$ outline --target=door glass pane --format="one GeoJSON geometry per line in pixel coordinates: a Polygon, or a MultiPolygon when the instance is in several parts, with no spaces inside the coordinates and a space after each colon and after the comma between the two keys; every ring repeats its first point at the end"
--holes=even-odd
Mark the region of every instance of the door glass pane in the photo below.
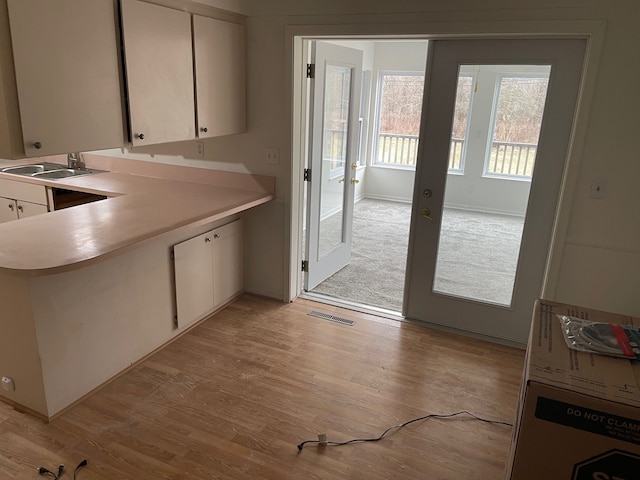
{"type": "Polygon", "coordinates": [[[467,134],[472,93],[472,86],[474,77],[470,75],[460,74],[458,81],[451,142],[451,146],[449,154],[449,159],[448,172],[462,173],[464,170],[464,145],[467,138],[467,134]]]}
{"type": "Polygon", "coordinates": [[[510,75],[500,75],[498,81],[498,96],[495,110],[491,148],[488,162],[486,164],[486,174],[490,175],[520,178],[531,178],[533,170],[548,83],[548,73],[537,75],[533,74],[516,76],[510,75]]]}
{"type": "MultiPolygon", "coordinates": [[[[550,67],[532,66],[494,66],[467,66],[477,73],[478,88],[474,91],[471,109],[468,108],[469,97],[465,91],[470,85],[462,72],[459,76],[456,112],[471,112],[467,130],[475,133],[466,138],[464,171],[447,174],[433,290],[438,293],[494,304],[507,306],[511,305],[536,151],[550,67]],[[495,158],[494,150],[498,151],[500,170],[498,174],[485,166],[487,158],[495,158]],[[475,134],[484,131],[488,136],[475,134]]],[[[458,121],[454,120],[452,138],[456,139],[458,121]]],[[[452,140],[451,150],[457,147],[452,140]]]]}
{"type": "Polygon", "coordinates": [[[318,253],[321,258],[343,242],[344,223],[343,219],[345,184],[345,175],[349,116],[351,77],[351,68],[342,66],[327,65],[325,75],[325,82],[323,122],[323,131],[320,208],[319,245],[318,253]]]}

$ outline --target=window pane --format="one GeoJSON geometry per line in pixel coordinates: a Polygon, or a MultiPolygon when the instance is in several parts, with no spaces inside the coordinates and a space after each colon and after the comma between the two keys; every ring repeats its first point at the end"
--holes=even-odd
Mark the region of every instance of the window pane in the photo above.
{"type": "Polygon", "coordinates": [[[394,74],[381,74],[380,91],[378,110],[377,152],[375,159],[375,163],[409,166],[414,167],[416,162],[417,148],[420,126],[424,80],[424,75],[394,74]]]}
{"type": "Polygon", "coordinates": [[[325,77],[324,132],[323,153],[323,160],[329,163],[330,172],[338,175],[342,173],[346,157],[347,141],[347,128],[349,117],[349,93],[351,78],[350,68],[328,65],[326,70],[325,77]]]}
{"type": "Polygon", "coordinates": [[[545,77],[523,76],[502,77],[499,86],[491,148],[486,173],[495,175],[531,178],[534,166],[538,140],[547,91],[548,79],[548,73],[545,77]]]}
{"type": "Polygon", "coordinates": [[[464,144],[467,134],[467,128],[469,117],[473,80],[473,76],[465,76],[461,75],[458,79],[452,134],[452,141],[449,156],[449,171],[458,172],[462,172],[464,168],[464,160],[463,156],[464,148],[464,144]]]}
{"type": "Polygon", "coordinates": [[[320,199],[321,217],[319,227],[318,252],[320,258],[327,254],[344,241],[344,217],[343,213],[344,191],[344,182],[339,181],[338,177],[344,178],[345,171],[349,122],[349,113],[351,89],[351,68],[342,66],[327,65],[325,73],[324,109],[323,128],[324,133],[322,159],[322,175],[320,199]]]}
{"type": "MultiPolygon", "coordinates": [[[[544,105],[549,67],[516,65],[465,65],[471,71],[475,71],[480,86],[475,93],[475,80],[459,78],[455,112],[451,135],[452,140],[468,133],[473,140],[466,151],[466,176],[447,175],[439,235],[433,289],[435,293],[487,303],[506,306],[512,305],[527,205],[531,182],[513,182],[507,178],[497,178],[487,181],[480,176],[486,173],[486,160],[492,144],[511,142],[509,147],[530,141],[536,149],[544,105]],[[471,117],[473,133],[468,132],[464,111],[460,107],[465,103],[466,95],[474,95],[472,109],[465,114],[471,117]],[[483,131],[489,134],[476,135],[483,131]],[[464,190],[464,197],[458,196],[464,190]]],[[[502,177],[509,174],[493,174],[502,177]]]]}

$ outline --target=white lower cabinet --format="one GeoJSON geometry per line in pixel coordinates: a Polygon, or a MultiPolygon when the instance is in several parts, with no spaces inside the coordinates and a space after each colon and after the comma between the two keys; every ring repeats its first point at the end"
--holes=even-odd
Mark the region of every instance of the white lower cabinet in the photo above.
{"type": "Polygon", "coordinates": [[[23,201],[0,197],[0,223],[19,219],[37,215],[48,212],[48,207],[45,205],[23,201]]]}
{"type": "Polygon", "coordinates": [[[18,219],[16,200],[12,199],[3,197],[0,197],[0,223],[2,223],[18,219]]]}
{"type": "Polygon", "coordinates": [[[243,291],[242,219],[230,223],[175,245],[173,249],[174,259],[177,316],[176,327],[182,328],[191,324],[212,311],[243,291]]]}

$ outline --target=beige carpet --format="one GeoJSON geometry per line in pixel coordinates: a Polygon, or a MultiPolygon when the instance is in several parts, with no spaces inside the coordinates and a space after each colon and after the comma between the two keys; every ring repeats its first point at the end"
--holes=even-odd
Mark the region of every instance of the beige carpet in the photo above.
{"type": "MultiPolygon", "coordinates": [[[[510,303],[523,223],[523,219],[518,217],[472,212],[454,209],[444,209],[443,224],[434,289],[440,292],[502,304],[510,303]]],[[[369,199],[364,199],[355,204],[351,263],[315,288],[311,292],[400,312],[402,308],[411,208],[411,204],[369,199]]],[[[327,219],[328,226],[332,219],[327,219]]]]}

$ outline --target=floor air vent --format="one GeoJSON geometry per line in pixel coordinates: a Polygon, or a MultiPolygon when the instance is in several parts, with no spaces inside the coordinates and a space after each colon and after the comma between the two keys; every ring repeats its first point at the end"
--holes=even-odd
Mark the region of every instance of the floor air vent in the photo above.
{"type": "Polygon", "coordinates": [[[353,326],[355,323],[355,321],[319,312],[311,311],[308,315],[328,320],[345,325],[349,326],[353,326]]]}

